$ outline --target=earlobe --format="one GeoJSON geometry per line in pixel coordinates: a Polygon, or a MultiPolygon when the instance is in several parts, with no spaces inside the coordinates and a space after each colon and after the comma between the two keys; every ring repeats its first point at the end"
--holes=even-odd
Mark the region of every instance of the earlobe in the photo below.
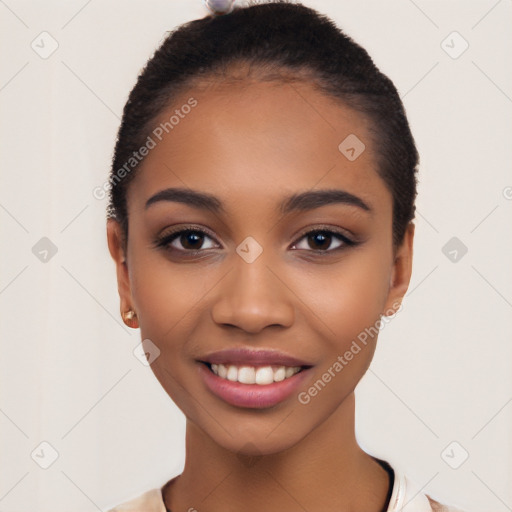
{"type": "Polygon", "coordinates": [[[123,241],[123,235],[120,224],[114,219],[107,220],[107,238],[109,251],[116,265],[116,271],[118,287],[118,291],[120,298],[120,311],[124,322],[131,327],[135,327],[135,325],[131,325],[137,317],[125,319],[127,311],[133,311],[133,299],[131,293],[131,288],[128,269],[126,262],[126,256],[123,241]]]}

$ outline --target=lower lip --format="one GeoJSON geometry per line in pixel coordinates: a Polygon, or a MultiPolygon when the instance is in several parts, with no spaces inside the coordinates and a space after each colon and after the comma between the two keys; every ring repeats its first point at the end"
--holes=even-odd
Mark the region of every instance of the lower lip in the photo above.
{"type": "Polygon", "coordinates": [[[291,377],[287,378],[282,381],[266,385],[252,384],[244,384],[227,380],[218,376],[211,371],[205,363],[199,363],[199,371],[202,379],[211,392],[228,403],[234,406],[250,408],[265,408],[274,406],[283,401],[299,388],[302,383],[307,379],[310,368],[304,369],[291,377]]]}

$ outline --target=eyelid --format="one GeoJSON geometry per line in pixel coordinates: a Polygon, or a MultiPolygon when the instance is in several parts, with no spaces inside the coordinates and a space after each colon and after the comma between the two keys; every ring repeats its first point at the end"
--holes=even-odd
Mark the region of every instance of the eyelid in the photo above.
{"type": "Polygon", "coordinates": [[[171,227],[167,230],[164,230],[162,234],[158,236],[159,239],[166,238],[170,236],[184,232],[191,231],[197,231],[203,233],[207,235],[218,243],[216,237],[210,229],[200,225],[190,224],[185,225],[179,225],[176,227],[171,227]]]}
{"type": "Polygon", "coordinates": [[[348,230],[339,227],[335,227],[330,225],[314,224],[302,229],[296,236],[295,239],[296,241],[291,245],[294,245],[306,235],[311,233],[322,232],[326,231],[331,232],[347,240],[346,244],[347,243],[355,244],[357,241],[355,235],[348,230]]]}

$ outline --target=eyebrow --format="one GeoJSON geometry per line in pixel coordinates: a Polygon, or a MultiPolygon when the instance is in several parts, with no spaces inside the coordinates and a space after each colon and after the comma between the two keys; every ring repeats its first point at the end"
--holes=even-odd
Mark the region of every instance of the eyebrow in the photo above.
{"type": "MultiPolygon", "coordinates": [[[[346,191],[338,189],[326,189],[322,190],[308,191],[294,194],[286,198],[280,203],[279,208],[283,215],[310,210],[331,204],[343,204],[355,206],[365,211],[372,212],[372,208],[360,198],[346,191]]],[[[216,214],[227,213],[221,201],[213,195],[203,192],[182,188],[169,188],[159,191],[148,199],[145,205],[145,209],[158,202],[165,201],[182,203],[194,208],[211,211],[216,214]]]]}

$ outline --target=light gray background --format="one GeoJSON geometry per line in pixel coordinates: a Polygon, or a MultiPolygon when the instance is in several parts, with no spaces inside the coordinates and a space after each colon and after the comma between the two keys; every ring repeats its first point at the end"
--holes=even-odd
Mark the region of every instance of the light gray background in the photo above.
{"type": "MultiPolygon", "coordinates": [[[[182,470],[184,458],[184,419],[151,372],[131,353],[140,341],[140,332],[126,328],[120,319],[115,269],[105,242],[105,200],[95,199],[91,191],[106,180],[121,112],[139,71],[169,29],[208,12],[199,0],[120,1],[108,0],[28,1],[0,0],[0,37],[3,53],[0,75],[1,138],[0,229],[1,240],[0,283],[1,350],[0,427],[0,509],[4,511],[59,512],[104,510],[168,480],[182,470]],[[48,237],[58,250],[44,262],[31,250],[42,237],[48,237]],[[56,51],[45,59],[37,53],[51,50],[51,40],[41,32],[46,31],[59,43],[56,51]],[[47,470],[39,467],[50,459],[53,448],[60,456],[47,470]]],[[[403,98],[421,157],[414,277],[402,312],[382,331],[373,365],[357,389],[357,432],[362,448],[391,462],[435,497],[471,511],[512,511],[512,343],[512,241],[512,122],[512,4],[511,0],[449,1],[359,1],[309,0],[304,3],[327,14],[369,51],[378,66],[394,81],[403,98]],[[441,248],[454,236],[469,249],[453,263],[441,248]],[[456,59],[465,41],[451,33],[456,30],[470,46],[456,59]],[[461,461],[466,451],[470,456],[457,470],[450,467],[461,461]]]]}

